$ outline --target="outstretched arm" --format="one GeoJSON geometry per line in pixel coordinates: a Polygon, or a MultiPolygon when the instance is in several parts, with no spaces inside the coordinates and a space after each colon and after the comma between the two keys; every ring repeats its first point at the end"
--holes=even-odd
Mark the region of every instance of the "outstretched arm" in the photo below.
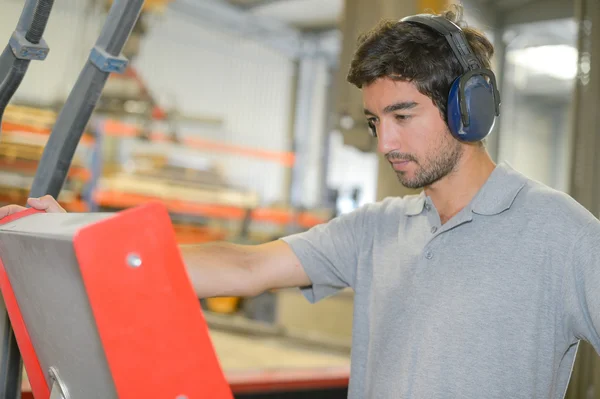
{"type": "Polygon", "coordinates": [[[293,251],[285,242],[279,240],[259,245],[243,245],[221,242],[210,243],[199,245],[187,245],[181,247],[182,254],[196,292],[199,297],[228,296],[252,296],[257,295],[269,289],[309,286],[311,282],[293,251]]]}
{"type": "MultiPolygon", "coordinates": [[[[287,243],[279,240],[259,245],[240,245],[223,242],[217,242],[198,245],[186,245],[181,247],[181,252],[191,280],[198,297],[229,296],[251,296],[256,295],[268,289],[309,286],[311,282],[302,267],[299,260],[287,243]]],[[[66,212],[51,196],[45,196],[41,198],[29,199],[28,204],[33,208],[50,212],[66,212]]],[[[25,209],[26,208],[14,204],[0,208],[0,219],[25,209]]]]}

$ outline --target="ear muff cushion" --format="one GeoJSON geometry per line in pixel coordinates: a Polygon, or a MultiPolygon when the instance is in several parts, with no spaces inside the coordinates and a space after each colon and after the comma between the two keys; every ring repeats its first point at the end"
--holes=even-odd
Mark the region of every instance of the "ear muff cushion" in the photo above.
{"type": "Polygon", "coordinates": [[[457,78],[452,84],[449,92],[447,108],[447,113],[448,125],[451,132],[456,138],[460,139],[460,133],[462,130],[462,125],[460,107],[459,86],[460,78],[457,78]]]}
{"type": "Polygon", "coordinates": [[[461,114],[461,106],[459,92],[461,78],[456,79],[453,83],[450,90],[448,100],[448,125],[453,135],[458,139],[463,141],[472,142],[483,140],[488,136],[493,128],[495,121],[495,106],[493,92],[491,87],[486,78],[480,75],[476,75],[469,78],[464,87],[464,94],[466,101],[469,123],[468,127],[463,125],[461,114]]]}

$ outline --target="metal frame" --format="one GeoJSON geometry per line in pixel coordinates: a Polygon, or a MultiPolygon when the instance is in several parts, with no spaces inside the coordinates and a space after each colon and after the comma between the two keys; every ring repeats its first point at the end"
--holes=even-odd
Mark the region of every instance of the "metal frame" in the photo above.
{"type": "Polygon", "coordinates": [[[141,12],[144,0],[118,0],[113,3],[99,37],[65,104],[58,117],[45,148],[36,174],[32,186],[31,197],[38,197],[49,194],[56,198],[62,188],[77,146],[101,94],[108,77],[113,70],[109,67],[105,68],[99,67],[96,55],[100,52],[114,59],[123,60],[120,54],[141,12]]]}
{"type": "MultiPolygon", "coordinates": [[[[61,191],[76,148],[100,96],[106,81],[110,73],[122,71],[126,60],[121,56],[121,52],[142,10],[144,0],[115,0],[110,10],[104,26],[88,61],[84,67],[57,120],[45,148],[32,185],[30,197],[38,197],[49,194],[56,198],[61,191]]],[[[17,56],[21,57],[25,54],[14,54],[15,38],[23,36],[17,44],[23,48],[29,44],[21,33],[35,28],[44,31],[46,20],[38,26],[34,26],[42,1],[27,0],[15,31],[21,35],[14,36],[0,57],[1,95],[10,98],[19,84],[29,63],[23,64],[18,75],[10,72],[17,64],[17,56]],[[10,81],[16,78],[16,82],[10,81]]],[[[0,397],[19,399],[21,378],[21,359],[6,311],[0,305],[0,328],[2,345],[0,349],[0,397]]],[[[47,48],[42,40],[39,47],[47,53],[47,48]]],[[[31,59],[43,59],[36,51],[31,59]]],[[[52,7],[53,1],[48,1],[44,6],[52,7]]]]}

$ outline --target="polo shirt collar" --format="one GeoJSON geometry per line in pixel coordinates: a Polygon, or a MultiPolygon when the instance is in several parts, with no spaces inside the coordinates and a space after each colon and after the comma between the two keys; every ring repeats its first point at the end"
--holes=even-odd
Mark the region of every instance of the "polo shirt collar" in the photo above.
{"type": "MultiPolygon", "coordinates": [[[[516,197],[526,182],[526,178],[521,174],[513,169],[507,162],[503,161],[498,164],[482,187],[472,201],[470,207],[473,212],[482,215],[493,215],[498,214],[510,208],[516,197]]],[[[411,216],[419,215],[423,210],[425,206],[429,205],[429,200],[423,190],[420,194],[406,197],[405,214],[411,216]]]]}
{"type": "Polygon", "coordinates": [[[426,203],[426,196],[424,191],[421,191],[421,193],[417,195],[413,195],[406,197],[405,202],[405,214],[410,216],[414,216],[420,214],[423,210],[426,203]]]}
{"type": "Polygon", "coordinates": [[[480,190],[473,200],[471,208],[473,212],[482,215],[493,215],[501,213],[510,208],[521,189],[523,188],[527,181],[526,177],[515,170],[506,162],[500,162],[496,167],[484,185],[480,190]]]}

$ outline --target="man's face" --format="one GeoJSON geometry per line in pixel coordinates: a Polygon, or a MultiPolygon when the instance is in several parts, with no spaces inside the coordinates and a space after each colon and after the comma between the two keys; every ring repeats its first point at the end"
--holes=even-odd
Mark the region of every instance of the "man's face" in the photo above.
{"type": "Polygon", "coordinates": [[[400,182],[406,187],[416,189],[431,185],[453,171],[461,157],[463,148],[460,142],[453,138],[438,109],[430,98],[420,93],[412,83],[383,78],[363,88],[363,97],[366,118],[376,128],[378,140],[378,149],[387,159],[396,173],[400,182]]]}

